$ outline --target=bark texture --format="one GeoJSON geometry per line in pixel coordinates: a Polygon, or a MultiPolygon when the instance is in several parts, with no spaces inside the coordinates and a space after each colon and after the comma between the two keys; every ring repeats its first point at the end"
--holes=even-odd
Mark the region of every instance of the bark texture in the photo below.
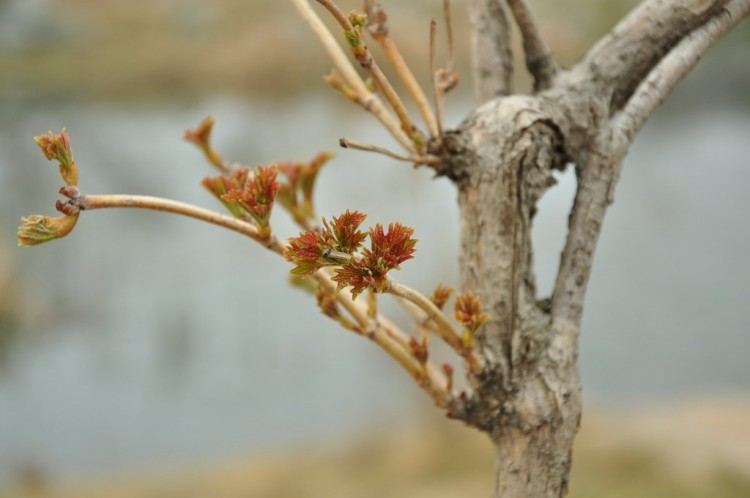
{"type": "Polygon", "coordinates": [[[536,81],[534,95],[508,95],[512,66],[507,43],[509,25],[502,2],[475,0],[469,6],[475,29],[475,75],[479,100],[493,98],[474,111],[457,130],[448,133],[444,141],[442,173],[452,178],[458,187],[461,216],[461,287],[479,294],[492,318],[477,337],[490,363],[483,373],[470,379],[474,389],[462,415],[466,422],[488,433],[496,447],[495,498],[562,498],[567,492],[572,446],[581,417],[581,388],[577,366],[578,344],[584,297],[597,242],[629,144],[648,116],[708,48],[750,12],[750,0],[646,0],[624,19],[571,69],[558,69],[537,30],[525,2],[507,0],[524,38],[528,67],[536,81]],[[574,166],[578,181],[577,193],[569,219],[569,230],[553,294],[542,298],[536,294],[531,229],[538,200],[554,182],[552,171],[574,166]]]}

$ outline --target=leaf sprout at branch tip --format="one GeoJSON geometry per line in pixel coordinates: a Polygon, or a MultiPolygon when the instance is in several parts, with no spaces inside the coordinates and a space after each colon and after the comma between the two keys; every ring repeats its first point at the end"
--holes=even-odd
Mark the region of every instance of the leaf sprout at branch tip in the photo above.
{"type": "Polygon", "coordinates": [[[283,255],[297,266],[290,272],[300,275],[309,275],[325,266],[336,267],[332,279],[338,283],[339,289],[351,286],[353,298],[368,288],[382,293],[388,286],[387,274],[390,270],[399,269],[399,265],[412,257],[417,240],[412,238],[413,229],[402,225],[398,222],[390,224],[386,231],[381,224],[377,224],[366,233],[358,229],[366,217],[363,213],[348,211],[330,221],[324,219],[322,231],[307,231],[289,240],[289,246],[283,255]],[[370,238],[370,248],[360,249],[366,237],[370,238]]]}

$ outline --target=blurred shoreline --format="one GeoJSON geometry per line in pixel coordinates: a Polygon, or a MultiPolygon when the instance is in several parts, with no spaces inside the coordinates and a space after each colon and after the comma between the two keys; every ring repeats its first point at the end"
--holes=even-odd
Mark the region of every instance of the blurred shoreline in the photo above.
{"type": "MultiPolygon", "coordinates": [[[[397,428],[375,425],[347,437],[339,435],[328,441],[294,445],[265,454],[224,460],[207,465],[156,469],[124,475],[55,482],[30,469],[20,476],[18,486],[0,492],[2,498],[118,498],[191,497],[233,498],[260,496],[268,498],[366,498],[388,497],[433,498],[487,495],[492,477],[492,450],[484,436],[453,421],[439,418],[432,411],[397,428]]],[[[591,406],[587,408],[574,452],[570,498],[619,496],[743,498],[750,493],[750,393],[739,394],[707,397],[630,408],[616,412],[591,406]]]]}
{"type": "MultiPolygon", "coordinates": [[[[90,102],[137,101],[189,103],[208,94],[223,94],[276,100],[320,90],[331,64],[289,2],[269,0],[163,1],[5,0],[0,8],[0,101],[29,103],[69,101],[90,102]]],[[[562,66],[572,65],[591,44],[638,2],[634,0],[613,0],[605,3],[592,0],[572,0],[567,2],[537,1],[534,6],[542,31],[562,66]]],[[[390,11],[391,34],[424,86],[428,81],[428,50],[429,18],[436,18],[442,23],[441,1],[435,0],[413,0],[407,3],[382,2],[390,11]]],[[[750,104],[746,89],[750,79],[743,54],[750,36],[750,23],[743,23],[706,58],[732,57],[737,63],[725,67],[722,79],[711,78],[715,94],[724,95],[728,92],[750,104]]],[[[464,6],[455,1],[454,9],[456,68],[465,82],[455,91],[465,99],[471,94],[467,15],[464,6]]],[[[514,79],[521,92],[530,85],[518,49],[514,79]]],[[[360,7],[360,1],[340,0],[343,11],[360,7]]],[[[321,11],[321,18],[339,35],[330,18],[321,11]]]]}

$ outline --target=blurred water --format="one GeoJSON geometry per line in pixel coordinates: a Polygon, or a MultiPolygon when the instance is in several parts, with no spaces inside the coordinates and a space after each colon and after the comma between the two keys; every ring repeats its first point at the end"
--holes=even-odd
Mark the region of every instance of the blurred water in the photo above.
{"type": "MultiPolygon", "coordinates": [[[[175,217],[125,210],[85,213],[70,238],[30,250],[9,250],[18,277],[17,292],[24,296],[24,326],[0,364],[0,483],[28,464],[56,477],[139,469],[155,462],[186,463],[251,452],[294,441],[327,437],[374,422],[412,416],[430,403],[376,347],[333,326],[301,291],[290,289],[284,279],[290,265],[237,235],[175,217]]],[[[581,359],[585,390],[589,397],[615,403],[720,389],[750,388],[748,332],[750,281],[747,184],[750,179],[750,118],[730,111],[693,115],[689,121],[658,115],[635,144],[605,226],[588,295],[581,359]]],[[[217,117],[216,144],[230,158],[253,165],[280,159],[312,157],[319,149],[334,148],[340,134],[389,144],[383,133],[356,114],[332,114],[327,98],[308,98],[283,106],[217,98],[186,108],[76,106],[19,112],[7,107],[0,112],[0,244],[12,247],[19,215],[50,211],[59,182],[54,166],[42,159],[30,137],[50,129],[69,128],[81,173],[81,188],[88,192],[123,192],[159,195],[207,206],[216,205],[196,183],[211,173],[194,150],[179,140],[181,131],[210,113],[217,117]]],[[[446,180],[430,180],[429,172],[352,151],[342,151],[321,175],[318,196],[320,213],[329,217],[351,207],[369,213],[369,222],[398,220],[416,228],[418,258],[405,264],[397,278],[427,292],[440,280],[455,285],[458,229],[454,190],[446,180]]],[[[535,232],[539,289],[551,288],[575,181],[567,174],[543,200],[535,232]]],[[[275,226],[285,236],[296,232],[279,211],[275,226]]]]}

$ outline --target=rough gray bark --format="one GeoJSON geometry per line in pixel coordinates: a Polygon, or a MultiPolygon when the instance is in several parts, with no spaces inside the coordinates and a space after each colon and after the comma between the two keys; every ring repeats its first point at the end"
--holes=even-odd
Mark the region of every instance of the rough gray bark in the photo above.
{"type": "Polygon", "coordinates": [[[511,54],[507,48],[508,25],[501,1],[475,0],[468,5],[475,25],[475,62],[478,97],[483,100],[496,96],[474,111],[459,128],[446,136],[442,173],[453,179],[459,190],[462,241],[460,266],[462,287],[478,293],[493,318],[477,337],[492,365],[481,375],[470,379],[475,389],[462,418],[489,434],[496,448],[495,497],[561,497],[567,493],[572,445],[581,416],[581,387],[578,374],[577,353],[584,296],[599,235],[627,149],[643,123],[678,81],[717,40],[750,12],[750,0],[645,0],[569,70],[560,70],[549,56],[523,1],[506,0],[524,36],[527,66],[535,79],[535,95],[510,95],[511,54]],[[553,184],[552,170],[575,166],[578,181],[577,194],[569,219],[569,230],[553,294],[541,300],[535,289],[530,229],[539,197],[553,184]]]}
{"type": "Polygon", "coordinates": [[[481,102],[510,93],[513,68],[510,44],[510,26],[506,14],[503,0],[470,0],[469,8],[471,27],[472,62],[474,73],[474,81],[475,93],[481,102]]]}

